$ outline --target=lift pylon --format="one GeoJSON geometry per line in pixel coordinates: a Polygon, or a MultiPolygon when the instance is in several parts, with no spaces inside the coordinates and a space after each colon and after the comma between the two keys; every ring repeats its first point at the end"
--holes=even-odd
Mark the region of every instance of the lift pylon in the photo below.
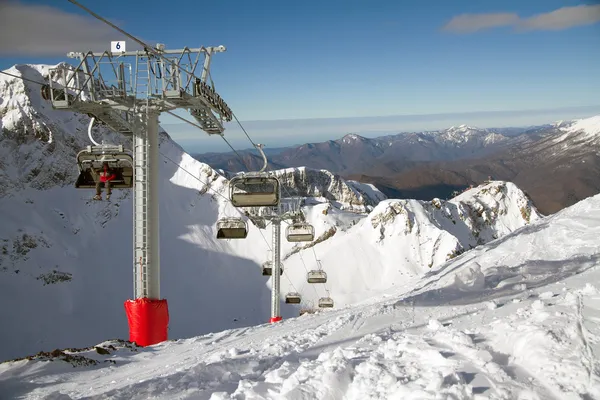
{"type": "Polygon", "coordinates": [[[224,131],[223,121],[231,121],[233,114],[227,105],[206,80],[208,75],[212,55],[226,50],[224,46],[165,50],[165,45],[159,44],[153,48],[130,52],[115,50],[124,48],[125,42],[113,42],[111,50],[98,53],[71,52],[66,56],[80,60],[77,67],[64,63],[50,70],[49,85],[42,87],[42,96],[51,102],[54,109],[73,111],[91,116],[102,122],[115,131],[133,137],[134,173],[133,220],[134,249],[133,266],[134,300],[125,301],[125,306],[129,323],[131,341],[143,346],[154,344],[167,340],[168,310],[166,299],[160,299],[159,206],[158,196],[159,174],[159,117],[162,112],[181,108],[189,111],[206,133],[222,135],[224,131]],[[204,60],[201,78],[195,76],[196,68],[203,57],[204,60]]]}
{"type": "MultiPolygon", "coordinates": [[[[281,265],[281,223],[286,220],[294,220],[299,218],[299,210],[294,207],[290,206],[290,202],[285,200],[295,200],[293,199],[283,198],[278,206],[274,207],[262,207],[258,210],[257,214],[249,217],[254,221],[270,221],[272,225],[272,246],[273,250],[272,254],[271,265],[281,265]]],[[[271,313],[270,322],[273,323],[283,320],[280,312],[281,294],[280,284],[281,274],[273,273],[271,277],[272,281],[271,294],[271,313]]]]}

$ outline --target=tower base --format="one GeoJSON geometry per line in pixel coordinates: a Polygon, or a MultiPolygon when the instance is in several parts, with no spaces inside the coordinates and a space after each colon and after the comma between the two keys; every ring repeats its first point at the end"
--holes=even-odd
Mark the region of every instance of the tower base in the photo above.
{"type": "Polygon", "coordinates": [[[167,299],[159,299],[140,298],[135,300],[127,300],[124,304],[129,326],[129,340],[140,346],[147,346],[159,343],[167,340],[168,336],[168,329],[169,317],[167,299]]]}
{"type": "Polygon", "coordinates": [[[274,317],[270,318],[270,323],[274,323],[278,322],[282,320],[282,317],[280,316],[276,316],[278,317],[274,317]]]}

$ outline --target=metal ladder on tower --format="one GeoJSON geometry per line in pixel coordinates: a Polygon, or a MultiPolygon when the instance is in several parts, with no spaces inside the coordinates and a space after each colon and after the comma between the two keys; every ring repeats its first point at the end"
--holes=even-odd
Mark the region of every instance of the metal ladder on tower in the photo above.
{"type": "MultiPolygon", "coordinates": [[[[149,289],[147,286],[148,261],[152,262],[152,260],[148,260],[148,206],[145,202],[148,192],[149,177],[147,175],[149,149],[148,148],[148,140],[138,140],[134,134],[134,163],[135,167],[134,176],[135,181],[134,190],[135,192],[133,210],[134,208],[134,238],[135,248],[134,257],[139,269],[139,276],[134,277],[134,282],[143,286],[139,289],[134,286],[134,292],[140,297],[147,297],[149,289]]],[[[150,57],[143,57],[139,57],[136,63],[136,76],[135,89],[136,101],[141,107],[137,107],[140,112],[142,108],[148,110],[150,96],[151,92],[150,77],[150,57]],[[147,62],[142,62],[145,58],[147,62]]],[[[142,124],[138,129],[144,129],[147,123],[144,117],[142,124]]]]}

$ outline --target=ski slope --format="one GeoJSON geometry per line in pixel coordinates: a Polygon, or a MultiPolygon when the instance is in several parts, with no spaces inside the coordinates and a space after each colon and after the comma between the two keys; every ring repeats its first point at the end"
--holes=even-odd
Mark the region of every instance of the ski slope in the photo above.
{"type": "Polygon", "coordinates": [[[459,256],[422,277],[409,278],[402,285],[356,305],[286,320],[281,323],[236,329],[134,349],[115,341],[98,344],[103,350],[66,351],[71,361],[61,361],[65,356],[57,353],[54,362],[41,361],[36,358],[0,364],[0,397],[32,399],[40,398],[57,399],[99,398],[124,399],[457,399],[600,399],[600,299],[597,237],[600,233],[600,199],[598,195],[459,256]],[[97,360],[97,365],[81,366],[87,360],[97,360]]]}

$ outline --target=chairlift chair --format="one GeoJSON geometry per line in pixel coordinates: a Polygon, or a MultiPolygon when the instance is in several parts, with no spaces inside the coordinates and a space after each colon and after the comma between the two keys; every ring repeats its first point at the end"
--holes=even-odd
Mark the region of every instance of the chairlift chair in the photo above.
{"type": "Polygon", "coordinates": [[[115,179],[110,182],[113,189],[125,189],[132,188],[134,183],[133,178],[134,169],[133,164],[133,155],[131,151],[127,150],[121,145],[108,145],[104,144],[97,146],[87,146],[87,148],[79,152],[77,156],[77,161],[79,172],[75,187],[79,189],[90,189],[96,187],[96,183],[99,177],[95,170],[100,169],[105,161],[116,175],[115,179]]]}
{"type": "Polygon", "coordinates": [[[322,297],[321,299],[320,297],[318,304],[319,308],[333,308],[334,306],[334,302],[332,298],[330,297],[322,297]]]}
{"type": "Polygon", "coordinates": [[[286,231],[286,235],[288,242],[306,242],[314,240],[314,228],[311,224],[298,222],[287,226],[286,231]]]}
{"type": "Polygon", "coordinates": [[[295,292],[291,292],[286,294],[285,303],[290,304],[297,304],[301,303],[301,296],[299,293],[295,292]]]}
{"type": "Polygon", "coordinates": [[[299,316],[301,316],[305,314],[314,314],[318,311],[317,310],[310,308],[301,308],[299,312],[299,316]]]}
{"type": "MultiPolygon", "coordinates": [[[[262,266],[262,275],[265,276],[272,276],[272,262],[270,261],[266,261],[262,266]]],[[[282,275],[283,271],[283,265],[284,264],[280,263],[280,275],[282,275]]]]}
{"type": "Polygon", "coordinates": [[[222,218],[217,221],[217,239],[245,239],[248,233],[247,224],[242,218],[234,218],[228,217],[226,218],[222,218]]]}
{"type": "Polygon", "coordinates": [[[243,174],[245,175],[233,177],[230,181],[230,198],[233,205],[237,207],[255,207],[278,206],[280,199],[280,185],[279,181],[276,177],[263,174],[243,174]]]}
{"type": "Polygon", "coordinates": [[[310,283],[326,283],[327,281],[327,275],[325,271],[319,270],[311,270],[307,275],[307,282],[310,283]]]}

